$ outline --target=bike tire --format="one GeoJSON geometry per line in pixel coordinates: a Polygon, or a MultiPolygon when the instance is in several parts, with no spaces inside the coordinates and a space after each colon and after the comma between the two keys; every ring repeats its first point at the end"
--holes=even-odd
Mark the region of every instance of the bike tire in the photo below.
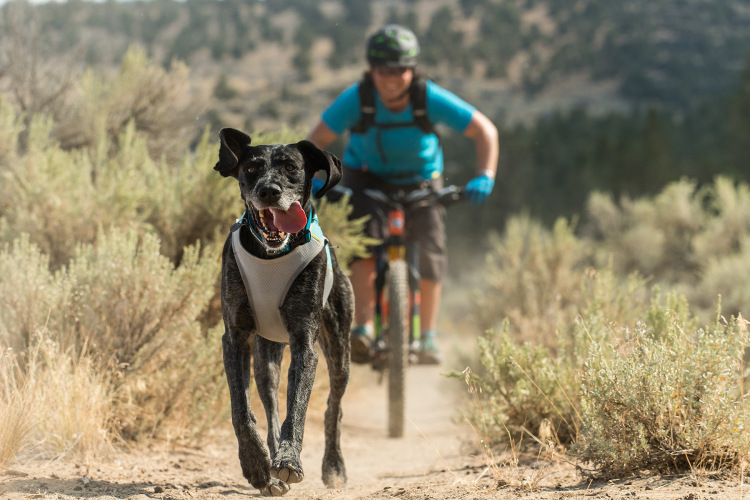
{"type": "Polygon", "coordinates": [[[403,437],[405,420],[405,379],[408,362],[408,269],[405,261],[392,261],[390,264],[388,290],[389,302],[387,343],[388,341],[388,436],[394,438],[403,437]]]}

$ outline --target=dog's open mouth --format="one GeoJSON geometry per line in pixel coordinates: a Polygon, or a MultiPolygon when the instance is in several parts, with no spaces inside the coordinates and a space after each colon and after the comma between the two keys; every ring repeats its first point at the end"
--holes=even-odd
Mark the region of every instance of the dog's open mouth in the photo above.
{"type": "Polygon", "coordinates": [[[288,210],[282,210],[278,208],[269,208],[261,210],[257,210],[251,206],[250,215],[250,222],[256,230],[256,234],[260,237],[262,243],[271,249],[277,249],[285,245],[290,234],[296,233],[304,229],[307,223],[307,217],[299,202],[295,201],[288,210]]]}

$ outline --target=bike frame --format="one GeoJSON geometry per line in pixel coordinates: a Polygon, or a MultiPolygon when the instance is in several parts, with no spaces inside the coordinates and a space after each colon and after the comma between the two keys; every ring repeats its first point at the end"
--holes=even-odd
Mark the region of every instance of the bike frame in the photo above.
{"type": "Polygon", "coordinates": [[[377,247],[375,252],[376,266],[374,332],[376,345],[384,345],[383,332],[386,326],[383,319],[388,317],[388,303],[384,294],[387,276],[390,269],[389,263],[398,260],[404,260],[409,256],[408,268],[409,302],[409,345],[421,336],[421,316],[420,307],[421,303],[418,243],[409,239],[405,231],[405,208],[395,204],[388,210],[389,234],[385,242],[377,247]]]}
{"type": "Polygon", "coordinates": [[[421,337],[419,252],[418,243],[410,239],[406,231],[406,211],[434,201],[446,205],[462,198],[463,190],[455,185],[436,191],[428,189],[387,194],[380,191],[365,190],[364,194],[382,203],[388,217],[388,234],[383,243],[376,248],[375,255],[376,262],[374,328],[375,340],[372,366],[383,375],[388,370],[388,431],[390,437],[402,437],[404,432],[405,410],[405,370],[413,359],[410,353],[415,341],[421,337]]]}
{"type": "Polygon", "coordinates": [[[421,306],[419,260],[419,246],[417,242],[410,239],[405,228],[406,206],[416,207],[420,204],[435,201],[446,206],[463,199],[463,188],[456,186],[449,186],[436,191],[429,189],[422,189],[410,192],[393,193],[388,195],[380,191],[365,190],[364,194],[374,200],[381,202],[387,211],[388,221],[388,234],[384,242],[375,249],[376,264],[374,329],[376,353],[388,347],[383,335],[387,328],[384,319],[388,317],[388,301],[384,294],[391,262],[407,260],[409,307],[408,341],[410,346],[421,337],[421,306]]]}

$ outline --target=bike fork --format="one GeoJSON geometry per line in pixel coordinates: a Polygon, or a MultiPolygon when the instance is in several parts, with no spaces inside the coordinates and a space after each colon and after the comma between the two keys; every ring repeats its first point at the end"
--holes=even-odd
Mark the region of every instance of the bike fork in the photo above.
{"type": "Polygon", "coordinates": [[[410,255],[408,263],[408,277],[410,305],[409,332],[409,346],[411,347],[415,341],[420,339],[421,335],[421,297],[420,286],[419,259],[419,246],[417,242],[410,242],[408,254],[410,255]]]}
{"type": "Polygon", "coordinates": [[[374,338],[376,350],[384,346],[383,335],[383,322],[385,305],[384,300],[385,281],[387,272],[387,260],[384,254],[384,249],[381,247],[376,250],[376,267],[375,290],[375,304],[374,327],[374,338]]]}

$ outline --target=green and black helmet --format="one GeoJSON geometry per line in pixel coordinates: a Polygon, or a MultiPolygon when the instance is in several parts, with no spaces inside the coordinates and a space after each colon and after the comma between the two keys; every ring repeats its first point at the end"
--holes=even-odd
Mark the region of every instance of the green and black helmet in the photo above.
{"type": "Polygon", "coordinates": [[[416,35],[410,29],[394,24],[388,24],[377,31],[369,38],[367,46],[367,60],[370,66],[412,67],[416,66],[418,56],[420,49],[416,35]]]}

